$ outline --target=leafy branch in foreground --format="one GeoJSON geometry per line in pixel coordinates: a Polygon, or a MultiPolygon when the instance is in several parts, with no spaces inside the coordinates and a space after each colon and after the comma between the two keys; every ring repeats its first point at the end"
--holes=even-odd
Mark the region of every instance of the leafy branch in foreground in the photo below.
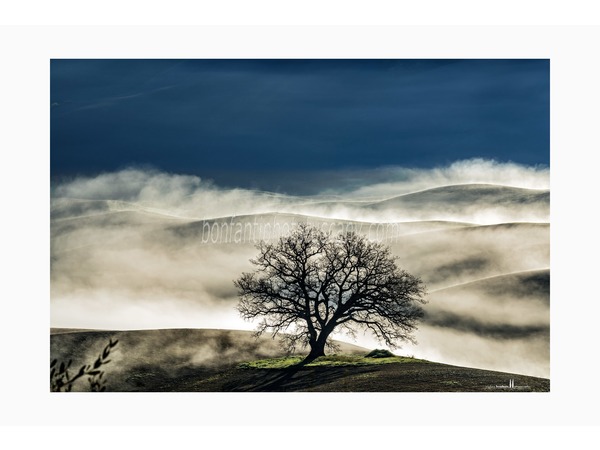
{"type": "Polygon", "coordinates": [[[107,345],[92,365],[84,365],[78,370],[74,376],[71,376],[69,369],[72,361],[70,359],[66,365],[63,361],[59,365],[57,359],[52,360],[50,366],[50,387],[52,392],[71,392],[73,383],[87,375],[91,392],[102,392],[106,390],[106,380],[104,377],[104,372],[101,367],[110,362],[109,356],[111,350],[118,344],[118,339],[113,342],[111,338],[107,345]]]}

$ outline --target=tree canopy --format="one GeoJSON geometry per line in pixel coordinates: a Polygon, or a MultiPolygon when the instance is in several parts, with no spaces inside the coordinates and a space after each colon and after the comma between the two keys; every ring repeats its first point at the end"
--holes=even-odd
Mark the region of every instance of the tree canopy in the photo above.
{"type": "Polygon", "coordinates": [[[310,352],[305,360],[307,362],[325,354],[325,348],[332,345],[330,337],[334,329],[355,337],[358,330],[370,331],[377,339],[394,349],[402,341],[414,342],[413,333],[423,315],[422,305],[425,301],[425,287],[421,280],[398,267],[395,258],[384,244],[368,240],[365,236],[352,232],[344,233],[334,236],[308,224],[301,224],[295,231],[273,243],[262,242],[258,244],[259,255],[250,261],[255,267],[254,272],[244,273],[234,282],[240,297],[238,310],[243,318],[248,320],[261,319],[257,329],[258,334],[269,331],[282,336],[291,351],[298,346],[310,346],[310,352]]]}

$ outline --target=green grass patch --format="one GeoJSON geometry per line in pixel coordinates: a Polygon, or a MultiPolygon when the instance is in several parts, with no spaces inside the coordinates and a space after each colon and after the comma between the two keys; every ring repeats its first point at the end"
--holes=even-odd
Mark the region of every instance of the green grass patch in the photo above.
{"type": "Polygon", "coordinates": [[[287,357],[268,359],[257,360],[248,362],[242,363],[238,365],[239,368],[248,369],[282,369],[298,364],[305,358],[301,356],[293,356],[291,357],[287,357]]]}
{"type": "MultiPolygon", "coordinates": [[[[361,356],[347,355],[332,355],[320,357],[308,364],[304,367],[330,367],[353,366],[377,365],[394,363],[423,362],[427,361],[414,358],[401,356],[383,357],[377,358],[361,356]]],[[[257,360],[243,363],[237,367],[247,369],[284,369],[300,363],[305,358],[302,356],[291,356],[287,357],[257,360]]]]}
{"type": "Polygon", "coordinates": [[[442,385],[451,386],[459,386],[461,383],[459,381],[451,380],[445,380],[440,382],[442,385]]]}

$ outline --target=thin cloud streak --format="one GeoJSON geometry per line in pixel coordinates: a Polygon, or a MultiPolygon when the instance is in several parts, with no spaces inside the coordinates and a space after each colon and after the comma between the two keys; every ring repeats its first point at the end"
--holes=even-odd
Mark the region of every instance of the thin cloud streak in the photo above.
{"type": "MultiPolygon", "coordinates": [[[[98,99],[91,101],[86,104],[74,108],[62,113],[52,112],[59,117],[63,117],[78,112],[95,109],[111,107],[122,101],[138,98],[153,94],[159,92],[175,88],[175,84],[161,87],[148,90],[120,96],[110,97],[102,99],[98,99]]],[[[53,102],[50,106],[56,107],[60,106],[60,102],[53,102]]],[[[67,103],[73,103],[72,101],[67,103]]]]}

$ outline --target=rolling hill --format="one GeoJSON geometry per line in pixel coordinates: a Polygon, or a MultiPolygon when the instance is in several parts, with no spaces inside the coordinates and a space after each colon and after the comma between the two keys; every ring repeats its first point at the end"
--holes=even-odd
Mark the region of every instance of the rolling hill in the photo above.
{"type": "Polygon", "coordinates": [[[548,190],[539,190],[487,184],[463,184],[437,187],[374,201],[349,201],[323,202],[307,205],[298,211],[304,214],[331,217],[346,217],[349,211],[353,217],[371,221],[381,220],[386,222],[393,221],[438,220],[472,222],[488,224],[502,222],[527,221],[546,222],[549,216],[550,195],[548,190]]]}

